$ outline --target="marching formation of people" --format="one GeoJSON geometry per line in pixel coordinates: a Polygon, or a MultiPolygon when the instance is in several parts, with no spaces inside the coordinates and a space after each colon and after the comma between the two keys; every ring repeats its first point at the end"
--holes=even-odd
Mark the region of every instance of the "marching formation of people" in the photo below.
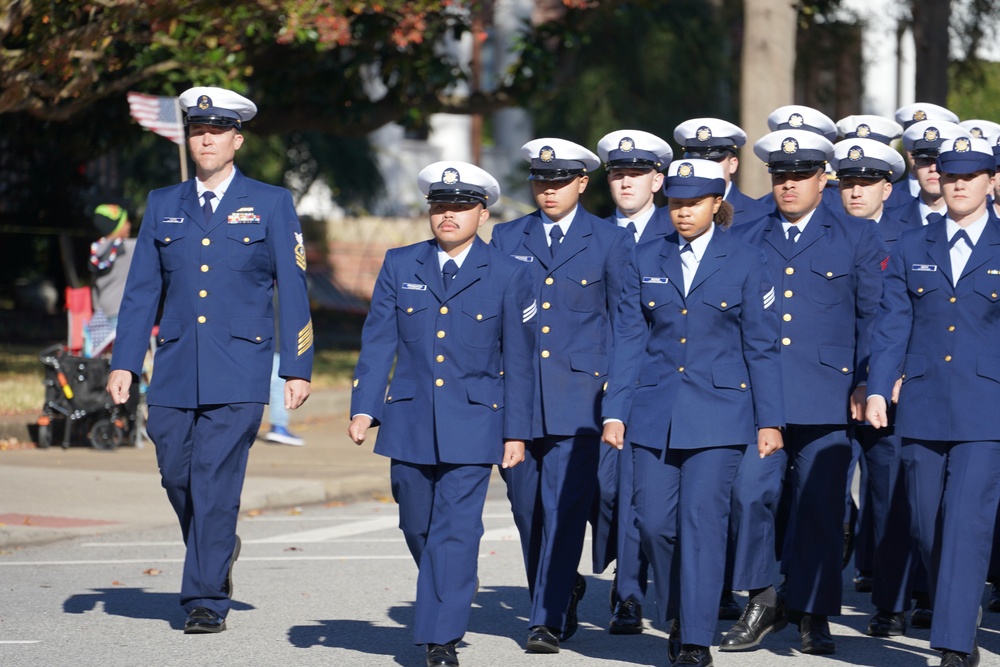
{"type": "MultiPolygon", "coordinates": [[[[746,133],[727,120],[695,117],[674,129],[679,156],[665,140],[642,130],[617,130],[600,139],[596,151],[554,136],[535,139],[521,147],[536,211],[493,227],[490,244],[477,236],[501,194],[496,177],[465,161],[439,161],[421,170],[417,181],[428,202],[431,240],[388,251],[375,287],[353,383],[349,436],[359,446],[379,426],[375,452],[391,459],[391,483],[407,545],[418,568],[414,638],[431,666],[458,666],[457,646],[470,624],[487,487],[494,464],[500,467],[522,548],[530,610],[524,645],[528,653],[555,653],[575,634],[588,580],[578,571],[590,522],[594,574],[615,566],[609,632],[642,634],[646,617],[670,631],[665,665],[711,666],[718,619],[735,620],[716,650],[749,651],[791,623],[804,654],[835,653],[829,618],[841,615],[843,571],[856,541],[856,588],[872,592],[871,637],[890,637],[924,626],[945,667],[978,665],[977,633],[984,582],[1000,580],[1000,554],[991,565],[1000,491],[1000,368],[1000,206],[1000,124],[959,119],[941,106],[918,103],[898,109],[895,120],[859,114],[836,122],[814,109],[793,104],[775,110],[753,151],[770,173],[771,193],[758,200],[741,193],[734,181],[746,133]],[[581,196],[602,164],[617,210],[604,220],[580,206],[581,196]],[[854,464],[863,470],[857,540],[848,517],[854,464]],[[733,591],[748,592],[745,608],[738,607],[733,591]],[[901,138],[909,166],[890,143],[901,138]],[[653,204],[662,189],[667,206],[653,204]]],[[[292,410],[308,398],[312,345],[301,231],[287,191],[248,180],[232,165],[254,103],[223,88],[194,88],[181,95],[197,179],[150,194],[122,304],[108,392],[123,403],[163,293],[157,372],[150,389],[149,433],[187,545],[182,598],[190,634],[223,631],[240,547],[235,522],[246,459],[268,397],[272,359],[284,384],[284,406],[292,410]],[[274,321],[280,321],[280,357],[274,351],[274,321]]]]}

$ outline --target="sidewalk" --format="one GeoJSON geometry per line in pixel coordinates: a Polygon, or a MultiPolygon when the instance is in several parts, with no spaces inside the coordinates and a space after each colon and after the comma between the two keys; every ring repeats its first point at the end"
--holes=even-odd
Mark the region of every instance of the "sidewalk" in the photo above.
{"type": "MultiPolygon", "coordinates": [[[[17,449],[0,452],[0,553],[23,545],[120,530],[173,524],[177,521],[160,484],[153,445],[147,442],[142,448],[123,447],[109,453],[78,445],[65,450],[57,444],[48,449],[17,449]]],[[[347,437],[350,387],[315,391],[303,407],[291,414],[291,429],[307,441],[304,447],[274,445],[258,440],[251,450],[240,510],[244,511],[284,508],[304,504],[379,498],[391,501],[389,479],[389,459],[372,454],[373,438],[358,448],[347,437]]],[[[27,425],[35,420],[37,414],[0,418],[0,437],[29,441],[27,425]]],[[[261,433],[268,429],[266,409],[261,433]]]]}

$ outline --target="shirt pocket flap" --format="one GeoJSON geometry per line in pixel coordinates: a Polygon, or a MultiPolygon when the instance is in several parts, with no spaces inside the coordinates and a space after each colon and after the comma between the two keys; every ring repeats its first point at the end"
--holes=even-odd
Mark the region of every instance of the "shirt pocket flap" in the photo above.
{"type": "Polygon", "coordinates": [[[992,275],[981,275],[976,277],[974,284],[975,291],[992,302],[997,302],[1000,297],[1000,276],[992,275]]]}
{"type": "Polygon", "coordinates": [[[837,347],[831,346],[820,346],[818,349],[819,359],[820,363],[846,375],[853,372],[854,358],[854,350],[850,348],[837,347]]]}
{"type": "Polygon", "coordinates": [[[812,259],[810,266],[812,272],[828,280],[831,280],[845,276],[849,274],[851,270],[850,264],[834,257],[821,257],[812,259]]]}
{"type": "Polygon", "coordinates": [[[230,333],[232,337],[241,339],[256,343],[260,343],[272,339],[274,334],[274,324],[272,319],[268,318],[234,318],[230,320],[230,333]]]}
{"type": "Polygon", "coordinates": [[[493,410],[497,410],[503,407],[503,388],[499,386],[479,385],[472,385],[467,388],[467,394],[469,402],[473,404],[483,405],[493,410]]]}
{"type": "Polygon", "coordinates": [[[185,237],[185,227],[177,225],[162,225],[154,230],[154,240],[158,245],[168,246],[185,237]]]}
{"type": "Polygon", "coordinates": [[[594,265],[583,265],[578,267],[574,266],[567,270],[567,278],[571,283],[585,287],[589,287],[595,284],[600,283],[603,279],[603,271],[602,267],[594,265]]]}
{"type": "Polygon", "coordinates": [[[485,321],[497,317],[500,313],[500,302],[496,300],[477,298],[467,298],[462,300],[462,310],[465,315],[476,321],[485,321]]]}
{"type": "Polygon", "coordinates": [[[248,245],[262,241],[266,235],[266,230],[262,225],[246,224],[231,225],[227,228],[226,233],[229,239],[236,241],[245,245],[248,245]]]}
{"type": "Polygon", "coordinates": [[[703,297],[703,301],[708,305],[721,311],[726,311],[740,304],[741,302],[741,289],[736,286],[727,287],[723,286],[716,286],[705,290],[703,297]]]}
{"type": "Polygon", "coordinates": [[[572,370],[580,372],[586,373],[595,377],[601,377],[607,374],[608,366],[608,360],[607,355],[601,354],[593,354],[579,353],[570,356],[570,363],[572,370]]]}
{"type": "Polygon", "coordinates": [[[720,363],[712,365],[712,371],[713,385],[718,388],[725,388],[745,391],[749,389],[749,376],[745,363],[740,362],[738,363],[720,363]]]}

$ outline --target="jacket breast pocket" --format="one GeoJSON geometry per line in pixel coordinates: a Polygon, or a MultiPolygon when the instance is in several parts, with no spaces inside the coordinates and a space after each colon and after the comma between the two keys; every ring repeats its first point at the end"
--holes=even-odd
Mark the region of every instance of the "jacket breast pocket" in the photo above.
{"type": "Polygon", "coordinates": [[[977,275],[974,282],[974,290],[981,296],[991,303],[996,304],[1000,298],[1000,275],[988,275],[977,275]]]}
{"type": "Polygon", "coordinates": [[[501,307],[499,301],[490,299],[474,298],[467,298],[462,300],[462,316],[460,326],[463,343],[471,347],[484,349],[496,346],[499,342],[501,321],[500,315],[501,307]]]}
{"type": "Polygon", "coordinates": [[[162,268],[166,271],[171,272],[180,269],[186,260],[185,245],[182,241],[185,235],[184,226],[174,225],[163,225],[154,232],[154,242],[158,252],[162,268]]]}
{"type": "Polygon", "coordinates": [[[605,302],[603,271],[602,266],[592,265],[581,265],[568,271],[565,280],[568,284],[562,286],[566,305],[570,310],[578,312],[592,312],[602,307],[605,302]]]}
{"type": "Polygon", "coordinates": [[[427,303],[421,303],[416,299],[399,299],[396,304],[397,326],[399,336],[405,342],[410,343],[418,341],[422,336],[424,325],[424,318],[423,311],[427,309],[427,303]]]}
{"type": "Polygon", "coordinates": [[[940,285],[940,278],[937,271],[916,271],[910,270],[907,274],[907,289],[911,299],[920,299],[938,290],[940,285]]]}
{"type": "Polygon", "coordinates": [[[812,260],[809,290],[812,299],[818,303],[828,305],[839,304],[849,297],[851,288],[849,279],[850,267],[846,262],[840,261],[836,258],[818,258],[812,260]]]}
{"type": "Polygon", "coordinates": [[[704,303],[721,312],[737,311],[742,299],[742,292],[740,286],[723,286],[706,287],[703,297],[704,303]]]}
{"type": "Polygon", "coordinates": [[[667,283],[643,283],[640,288],[640,292],[641,304],[644,311],[651,312],[674,301],[676,292],[674,286],[667,283]]]}
{"type": "Polygon", "coordinates": [[[236,224],[228,226],[226,233],[227,239],[226,244],[227,248],[228,264],[231,269],[239,271],[254,271],[267,269],[269,265],[269,255],[266,240],[266,230],[261,224],[236,224]]]}

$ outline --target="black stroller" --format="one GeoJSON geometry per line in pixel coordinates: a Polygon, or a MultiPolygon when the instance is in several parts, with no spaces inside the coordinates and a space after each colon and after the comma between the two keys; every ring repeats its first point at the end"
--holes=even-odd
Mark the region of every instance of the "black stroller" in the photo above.
{"type": "Polygon", "coordinates": [[[105,389],[110,369],[110,361],[103,357],[89,358],[70,355],[61,344],[42,350],[38,357],[45,367],[45,399],[42,416],[38,419],[38,447],[47,449],[54,441],[56,428],[61,424],[61,445],[66,449],[74,442],[88,443],[98,450],[113,450],[123,444],[135,445],[142,424],[138,423],[140,393],[138,383],[133,384],[128,402],[120,406],[113,405],[105,389]]]}

